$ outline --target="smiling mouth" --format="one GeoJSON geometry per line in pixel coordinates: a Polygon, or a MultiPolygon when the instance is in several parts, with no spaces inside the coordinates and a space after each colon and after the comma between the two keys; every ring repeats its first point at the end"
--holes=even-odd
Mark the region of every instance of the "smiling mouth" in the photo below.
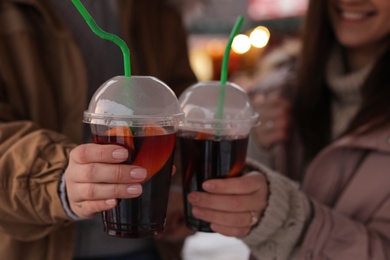
{"type": "Polygon", "coordinates": [[[354,13],[348,12],[341,12],[340,14],[342,18],[349,20],[360,20],[365,18],[368,16],[365,14],[354,13]]]}
{"type": "Polygon", "coordinates": [[[373,16],[375,15],[375,12],[363,12],[365,13],[360,12],[344,11],[340,9],[337,9],[337,12],[340,17],[345,20],[352,21],[360,21],[373,16]]]}

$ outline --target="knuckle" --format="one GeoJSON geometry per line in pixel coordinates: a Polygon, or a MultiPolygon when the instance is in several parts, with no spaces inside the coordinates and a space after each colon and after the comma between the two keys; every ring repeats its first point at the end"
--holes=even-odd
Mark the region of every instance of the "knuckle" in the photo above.
{"type": "Polygon", "coordinates": [[[104,149],[102,145],[100,145],[99,147],[98,145],[97,151],[97,155],[99,159],[99,160],[103,160],[105,156],[104,149]]]}
{"type": "Polygon", "coordinates": [[[121,198],[121,194],[120,187],[119,185],[112,185],[113,194],[114,198],[121,198]]]}
{"type": "MultiPolygon", "coordinates": [[[[94,199],[96,195],[96,192],[95,185],[91,183],[89,184],[87,184],[85,190],[84,188],[85,192],[85,198],[88,199],[94,199]]],[[[81,192],[83,192],[82,190],[81,192]]]]}
{"type": "Polygon", "coordinates": [[[95,174],[96,174],[96,169],[97,171],[95,164],[91,163],[93,164],[89,164],[85,166],[85,170],[84,173],[86,180],[87,181],[92,180],[95,174]]]}
{"type": "Polygon", "coordinates": [[[76,147],[70,152],[70,158],[77,162],[85,162],[87,158],[86,154],[86,147],[85,145],[81,145],[76,147]]]}
{"type": "Polygon", "coordinates": [[[120,164],[116,164],[118,165],[115,165],[114,175],[114,179],[117,183],[118,182],[123,178],[123,168],[120,164]]]}

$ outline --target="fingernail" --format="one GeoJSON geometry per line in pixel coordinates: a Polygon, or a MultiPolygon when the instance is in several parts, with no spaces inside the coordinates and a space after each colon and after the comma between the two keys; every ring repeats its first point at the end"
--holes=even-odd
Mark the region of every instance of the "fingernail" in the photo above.
{"type": "Polygon", "coordinates": [[[188,200],[191,202],[195,202],[199,201],[199,197],[196,193],[192,193],[188,195],[188,200]]]}
{"type": "Polygon", "coordinates": [[[145,179],[147,175],[147,173],[146,169],[140,168],[135,168],[130,171],[131,178],[132,177],[138,179],[145,179]]]}
{"type": "Polygon", "coordinates": [[[210,182],[207,182],[207,181],[202,184],[202,185],[204,189],[210,190],[214,188],[214,183],[210,182]]]}
{"type": "Polygon", "coordinates": [[[111,206],[116,204],[116,199],[110,199],[105,201],[106,204],[111,206]]]}
{"type": "Polygon", "coordinates": [[[139,185],[131,185],[133,186],[129,186],[127,189],[127,193],[130,194],[137,194],[141,193],[141,186],[139,185]]]}
{"type": "Polygon", "coordinates": [[[112,152],[112,157],[115,159],[119,159],[123,160],[128,158],[128,151],[125,149],[117,149],[112,152]]]}

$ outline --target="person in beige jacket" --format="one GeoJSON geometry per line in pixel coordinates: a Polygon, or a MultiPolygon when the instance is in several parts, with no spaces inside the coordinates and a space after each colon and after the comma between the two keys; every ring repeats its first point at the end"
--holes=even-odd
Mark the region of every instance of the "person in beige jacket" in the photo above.
{"type": "MultiPolygon", "coordinates": [[[[145,170],[135,166],[112,164],[123,161],[127,155],[126,151],[117,146],[79,145],[89,139],[83,135],[82,115],[93,92],[106,80],[117,75],[123,75],[123,62],[119,47],[110,42],[106,42],[94,35],[70,1],[46,0],[1,0],[0,5],[0,240],[0,259],[17,260],[49,260],[98,257],[155,251],[154,240],[133,240],[110,238],[98,227],[88,225],[93,222],[80,220],[95,216],[100,217],[96,213],[115,206],[116,198],[111,192],[104,192],[100,171],[93,175],[87,174],[94,166],[105,165],[106,174],[118,166],[124,174],[120,180],[113,178],[104,180],[113,186],[122,187],[119,194],[124,198],[136,197],[141,193],[140,183],[145,175],[145,170]],[[96,187],[95,197],[80,191],[84,181],[96,187]],[[85,230],[96,232],[89,236],[85,230]],[[95,176],[82,180],[82,176],[95,176]]],[[[178,11],[162,1],[130,1],[126,0],[108,1],[90,1],[85,3],[98,24],[108,31],[120,35],[130,47],[133,75],[149,75],[157,77],[169,85],[178,95],[196,79],[189,65],[185,30],[178,11]]],[[[168,252],[176,244],[159,240],[161,252],[159,259],[174,259],[180,257],[180,250],[168,252]]],[[[170,233],[177,240],[182,234],[181,244],[186,232],[184,228],[178,234],[170,233]]]]}
{"type": "Polygon", "coordinates": [[[193,215],[210,222],[213,230],[225,235],[239,237],[248,245],[255,259],[264,260],[308,259],[319,260],[390,260],[390,101],[390,79],[389,75],[390,61],[390,2],[386,0],[311,0],[307,11],[301,49],[296,64],[291,67],[294,77],[285,78],[290,82],[268,93],[258,92],[253,101],[262,122],[254,131],[250,144],[247,174],[240,177],[221,180],[209,180],[203,183],[204,192],[195,192],[188,196],[194,206],[193,215]],[[272,163],[276,171],[259,162],[253,152],[257,149],[272,153],[272,163]]]}

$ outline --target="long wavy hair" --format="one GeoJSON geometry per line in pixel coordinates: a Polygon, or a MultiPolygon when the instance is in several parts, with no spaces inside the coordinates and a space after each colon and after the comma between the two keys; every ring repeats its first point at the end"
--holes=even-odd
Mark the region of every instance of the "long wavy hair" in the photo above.
{"type": "MultiPolygon", "coordinates": [[[[299,58],[298,71],[298,82],[293,105],[293,114],[297,127],[304,145],[306,161],[310,160],[323,148],[331,142],[331,127],[332,123],[331,106],[331,101],[332,95],[325,81],[325,71],[327,60],[332,48],[338,42],[333,32],[328,14],[327,0],[310,0],[307,13],[302,33],[302,50],[299,58]]],[[[390,49],[388,44],[387,49],[377,61],[361,89],[362,103],[359,110],[343,134],[343,135],[353,133],[364,126],[364,133],[371,132],[390,125],[390,49]]],[[[389,44],[389,36],[386,40],[389,44]]]]}

